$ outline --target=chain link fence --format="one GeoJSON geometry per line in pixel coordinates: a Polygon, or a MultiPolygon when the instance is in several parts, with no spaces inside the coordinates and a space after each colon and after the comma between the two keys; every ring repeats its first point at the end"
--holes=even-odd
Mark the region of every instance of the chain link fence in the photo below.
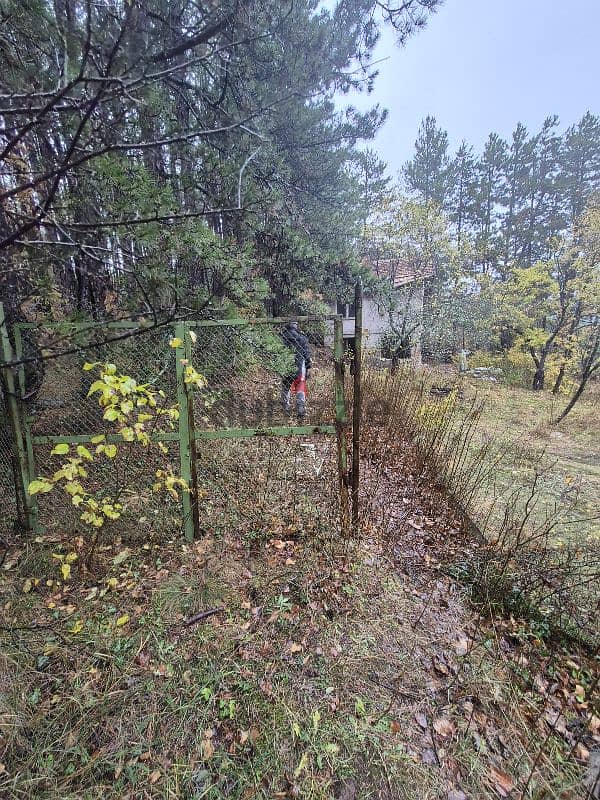
{"type": "MultiPolygon", "coordinates": [[[[6,402],[0,421],[0,481],[12,504],[0,524],[9,528],[20,514],[16,504],[19,482],[25,487],[35,478],[52,476],[79,445],[87,448],[94,457],[85,463],[85,489],[99,502],[118,502],[124,505],[119,527],[145,536],[159,532],[184,530],[188,535],[234,527],[250,540],[266,536],[339,534],[342,514],[340,495],[347,483],[339,453],[346,450],[344,426],[346,418],[341,370],[334,370],[334,348],[326,334],[335,325],[331,320],[308,318],[302,320],[312,357],[305,413],[299,416],[293,392],[288,409],[284,397],[297,373],[296,355],[283,333],[287,321],[259,320],[184,322],[143,332],[135,325],[120,322],[109,326],[63,325],[43,328],[24,323],[15,327],[14,345],[13,374],[21,428],[14,442],[6,402]],[[124,439],[121,426],[110,420],[90,388],[104,364],[113,364],[117,375],[125,375],[155,391],[160,407],[178,409],[178,418],[169,425],[162,423],[150,429],[148,445],[124,439]],[[157,476],[160,472],[183,476],[191,490],[156,488],[157,476]],[[92,454],[101,434],[118,446],[110,458],[92,454]],[[52,454],[57,444],[69,444],[69,455],[52,454]],[[16,445],[21,436],[22,464],[16,445]]],[[[82,532],[81,510],[64,491],[57,488],[29,499],[34,528],[82,532]]],[[[341,365],[341,335],[338,344],[341,365]]]]}

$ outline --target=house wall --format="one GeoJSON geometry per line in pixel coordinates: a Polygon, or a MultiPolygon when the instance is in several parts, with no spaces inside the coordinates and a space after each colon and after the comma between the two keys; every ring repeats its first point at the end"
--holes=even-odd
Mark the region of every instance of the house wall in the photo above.
{"type": "MultiPolygon", "coordinates": [[[[363,347],[369,352],[381,354],[381,341],[389,326],[388,314],[381,313],[377,303],[372,298],[363,297],[363,347]]],[[[422,315],[423,305],[423,287],[419,286],[415,291],[410,301],[414,313],[422,315]]],[[[344,338],[353,338],[355,334],[355,319],[343,319],[343,332],[344,338]]],[[[329,347],[333,345],[333,322],[329,322],[328,326],[330,331],[326,337],[325,342],[329,347]]],[[[420,343],[413,348],[413,357],[420,360],[420,343]]],[[[329,303],[330,311],[333,315],[338,312],[336,303],[329,303]]],[[[413,338],[420,339],[420,334],[413,338]]]]}

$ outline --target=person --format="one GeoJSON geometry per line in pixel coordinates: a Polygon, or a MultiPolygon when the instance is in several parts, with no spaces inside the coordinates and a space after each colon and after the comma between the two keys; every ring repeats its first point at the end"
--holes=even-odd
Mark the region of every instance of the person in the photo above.
{"type": "Polygon", "coordinates": [[[284,329],[282,335],[284,343],[294,356],[294,370],[282,377],[282,404],[285,412],[289,413],[291,409],[291,397],[293,391],[296,395],[296,411],[299,418],[304,417],[306,412],[306,383],[312,363],[309,343],[307,338],[299,329],[297,321],[291,321],[284,329]]]}

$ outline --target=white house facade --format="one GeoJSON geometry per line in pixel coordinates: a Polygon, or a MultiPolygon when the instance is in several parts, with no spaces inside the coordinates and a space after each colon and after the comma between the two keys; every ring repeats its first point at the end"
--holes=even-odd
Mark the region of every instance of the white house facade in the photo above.
{"type": "MultiPolygon", "coordinates": [[[[387,355],[382,349],[383,338],[393,328],[399,328],[408,314],[413,321],[414,328],[411,332],[411,355],[413,359],[420,360],[420,341],[421,337],[424,293],[424,280],[432,275],[430,270],[426,275],[420,274],[408,265],[387,261],[369,265],[379,277],[388,277],[396,290],[402,293],[402,307],[391,314],[373,297],[366,292],[363,298],[363,316],[362,325],[363,347],[366,352],[382,357],[387,355]]],[[[354,304],[337,301],[330,301],[329,306],[331,314],[341,314],[343,321],[343,335],[346,348],[353,349],[355,338],[355,313],[354,304]]],[[[330,330],[325,343],[331,345],[333,341],[333,324],[331,324],[330,330]]]]}

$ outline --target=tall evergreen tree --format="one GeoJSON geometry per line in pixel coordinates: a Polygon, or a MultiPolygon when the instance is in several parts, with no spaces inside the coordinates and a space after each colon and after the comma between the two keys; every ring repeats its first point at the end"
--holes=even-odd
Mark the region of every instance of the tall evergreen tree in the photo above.
{"type": "Polygon", "coordinates": [[[503,239],[503,274],[507,273],[511,262],[516,258],[519,251],[520,230],[523,223],[523,211],[526,207],[528,195],[528,187],[532,156],[532,147],[526,127],[520,121],[514,130],[506,161],[506,180],[503,204],[506,209],[502,219],[503,239]]]}
{"type": "Polygon", "coordinates": [[[364,231],[369,217],[376,209],[380,208],[390,188],[391,177],[387,173],[387,164],[379,158],[374,150],[368,148],[362,151],[358,152],[354,160],[352,171],[357,180],[360,194],[360,200],[362,211],[362,226],[364,231]]]}
{"type": "Polygon", "coordinates": [[[470,231],[474,221],[475,205],[476,163],[473,148],[463,140],[450,166],[448,173],[448,192],[447,205],[450,221],[453,226],[459,251],[465,237],[470,231]]]}
{"type": "Polygon", "coordinates": [[[517,257],[521,265],[530,265],[550,255],[552,237],[564,229],[565,223],[561,215],[560,200],[558,186],[560,139],[556,132],[559,117],[551,116],[544,121],[541,131],[533,139],[531,145],[531,167],[529,172],[527,205],[524,215],[523,229],[517,257]]]}
{"type": "Polygon", "coordinates": [[[577,124],[572,126],[566,131],[561,156],[561,165],[563,190],[568,198],[568,212],[570,216],[570,223],[575,224],[583,212],[590,197],[600,189],[600,117],[587,112],[577,124]]]}
{"type": "Polygon", "coordinates": [[[417,195],[418,199],[426,203],[433,201],[441,207],[445,204],[447,190],[449,161],[448,152],[448,137],[447,132],[438,127],[435,118],[428,115],[421,123],[417,139],[415,143],[415,155],[404,167],[403,172],[408,190],[417,195]]]}
{"type": "Polygon", "coordinates": [[[497,271],[500,250],[499,231],[499,204],[502,198],[503,183],[506,167],[507,143],[496,134],[492,133],[487,140],[482,157],[477,165],[477,181],[475,198],[476,206],[476,244],[477,256],[480,268],[484,273],[497,271]]]}

